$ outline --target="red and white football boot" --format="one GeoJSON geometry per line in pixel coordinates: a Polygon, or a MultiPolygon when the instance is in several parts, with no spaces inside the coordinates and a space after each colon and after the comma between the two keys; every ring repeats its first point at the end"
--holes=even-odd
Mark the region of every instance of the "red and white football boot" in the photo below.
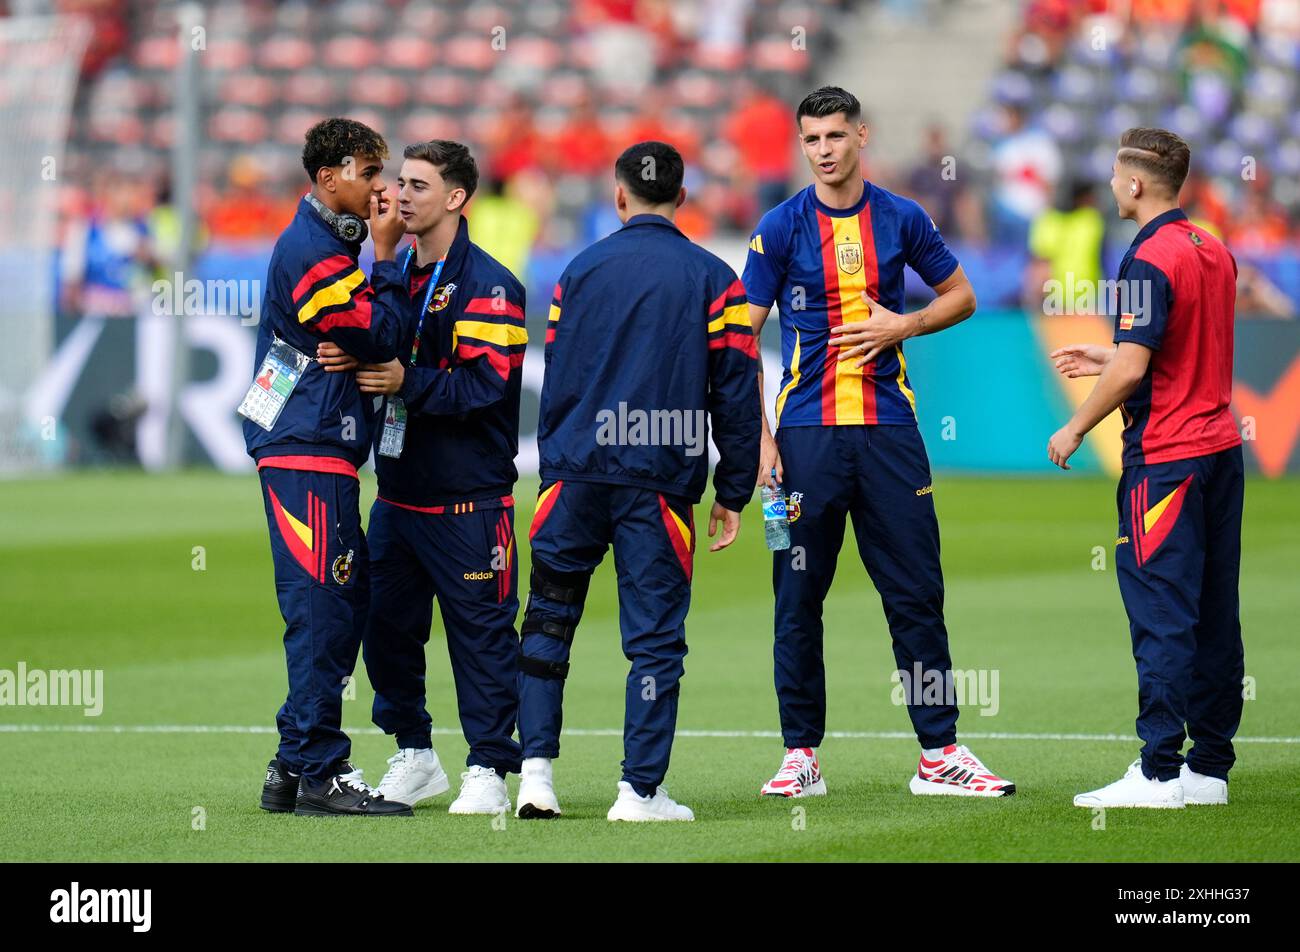
{"type": "Polygon", "coordinates": [[[825,782],[821,775],[817,755],[813,748],[788,748],[780,768],[773,778],[762,786],[760,793],[766,796],[779,796],[790,797],[823,796],[827,793],[825,782]]]}
{"type": "Polygon", "coordinates": [[[917,795],[935,795],[997,797],[1013,795],[1016,791],[1015,784],[993,773],[963,745],[951,744],[944,748],[941,756],[934,761],[921,754],[917,771],[910,780],[910,791],[917,795]]]}

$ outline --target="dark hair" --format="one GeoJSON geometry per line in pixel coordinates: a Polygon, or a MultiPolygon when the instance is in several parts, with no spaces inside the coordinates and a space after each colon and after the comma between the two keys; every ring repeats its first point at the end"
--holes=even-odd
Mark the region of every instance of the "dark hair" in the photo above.
{"type": "Polygon", "coordinates": [[[659,205],[675,201],[680,191],[684,175],[684,162],[679,152],[671,145],[657,141],[646,141],[631,146],[622,153],[615,164],[616,179],[622,183],[636,196],[648,204],[659,205]]]}
{"type": "Polygon", "coordinates": [[[1121,135],[1117,159],[1121,163],[1143,170],[1164,184],[1174,196],[1178,195],[1188,174],[1190,166],[1190,149],[1187,143],[1176,134],[1164,129],[1136,127],[1127,130],[1121,135]]]}
{"type": "Polygon", "coordinates": [[[852,94],[842,88],[834,86],[823,86],[808,94],[799,105],[796,111],[796,124],[800,126],[803,116],[819,118],[843,112],[847,121],[851,123],[859,121],[861,117],[861,106],[859,100],[852,94]]]}
{"type": "Polygon", "coordinates": [[[437,168],[443,180],[452,186],[464,189],[466,193],[465,203],[473,196],[479,182],[479,174],[476,162],[467,146],[451,140],[431,140],[406,146],[403,154],[405,159],[416,159],[428,162],[437,168]]]}
{"type": "Polygon", "coordinates": [[[315,183],[320,168],[342,166],[347,158],[356,155],[384,159],[389,157],[388,146],[381,135],[369,127],[354,120],[336,117],[324,120],[311,127],[306,134],[302,158],[304,167],[311,181],[315,183]]]}

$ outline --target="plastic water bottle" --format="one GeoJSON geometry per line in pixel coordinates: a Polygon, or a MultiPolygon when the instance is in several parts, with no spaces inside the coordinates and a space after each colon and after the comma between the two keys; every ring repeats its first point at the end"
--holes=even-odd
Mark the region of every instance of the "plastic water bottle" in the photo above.
{"type": "MultiPolygon", "coordinates": [[[[769,550],[777,551],[789,549],[791,544],[785,492],[778,482],[774,488],[765,483],[760,488],[760,495],[764,518],[766,544],[769,550]]],[[[774,468],[772,472],[773,482],[777,478],[774,468]]]]}

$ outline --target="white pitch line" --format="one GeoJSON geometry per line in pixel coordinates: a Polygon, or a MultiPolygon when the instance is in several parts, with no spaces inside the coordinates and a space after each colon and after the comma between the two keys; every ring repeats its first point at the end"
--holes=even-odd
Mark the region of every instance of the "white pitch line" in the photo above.
{"type": "MultiPolygon", "coordinates": [[[[85,733],[132,734],[278,734],[274,725],[117,725],[79,724],[57,725],[29,724],[0,724],[0,733],[85,733]]],[[[958,739],[1076,742],[1137,742],[1138,738],[1121,734],[978,732],[963,732],[958,739]]],[[[776,731],[678,729],[675,736],[689,738],[734,738],[779,739],[782,735],[776,731]]],[[[913,733],[901,731],[828,731],[825,736],[834,739],[869,740],[916,740],[913,733]]],[[[595,729],[563,729],[562,736],[579,737],[622,737],[622,728],[595,729]]],[[[1265,737],[1235,737],[1233,743],[1300,745],[1300,737],[1265,737]]],[[[378,727],[356,727],[348,730],[351,735],[383,735],[378,727]]],[[[460,736],[460,730],[434,728],[434,735],[460,736]]]]}

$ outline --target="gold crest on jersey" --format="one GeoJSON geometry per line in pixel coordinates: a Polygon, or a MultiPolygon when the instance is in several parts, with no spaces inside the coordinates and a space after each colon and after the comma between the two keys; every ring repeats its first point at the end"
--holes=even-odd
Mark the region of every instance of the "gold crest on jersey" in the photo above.
{"type": "Polygon", "coordinates": [[[429,312],[438,312],[444,310],[450,302],[452,293],[456,290],[457,285],[454,283],[449,283],[436,289],[433,295],[428,308],[429,312]]]}
{"type": "Polygon", "coordinates": [[[863,267],[863,256],[861,242],[844,242],[836,245],[836,254],[838,267],[841,272],[851,275],[857,273],[863,267]]]}

